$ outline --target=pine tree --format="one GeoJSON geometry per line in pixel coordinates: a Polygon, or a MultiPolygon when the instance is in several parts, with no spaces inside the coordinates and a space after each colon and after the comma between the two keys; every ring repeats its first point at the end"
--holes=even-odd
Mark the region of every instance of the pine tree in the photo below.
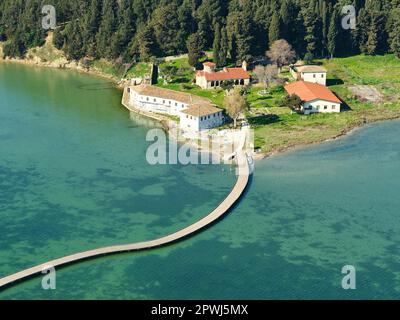
{"type": "Polygon", "coordinates": [[[232,11],[228,17],[227,24],[227,28],[228,36],[230,44],[230,52],[231,60],[236,63],[240,63],[244,60],[248,59],[251,54],[254,44],[254,40],[253,33],[254,27],[250,12],[246,11],[232,11]]]}
{"type": "Polygon", "coordinates": [[[66,26],[65,31],[65,36],[67,45],[65,47],[65,52],[69,59],[78,60],[84,57],[85,53],[83,44],[82,31],[76,18],[66,26]]]}
{"type": "Polygon", "coordinates": [[[160,49],[163,51],[164,55],[173,55],[185,51],[186,47],[185,44],[185,39],[182,39],[179,34],[180,24],[178,18],[178,7],[176,3],[172,2],[167,5],[158,7],[155,11],[152,17],[151,24],[154,31],[155,38],[160,49]]]}
{"type": "Polygon", "coordinates": [[[373,55],[376,54],[378,42],[377,35],[377,31],[376,26],[374,23],[370,28],[369,30],[368,37],[367,41],[365,45],[365,53],[369,55],[373,55]]]}
{"type": "Polygon", "coordinates": [[[148,26],[143,26],[145,27],[140,28],[132,45],[132,52],[134,56],[136,52],[139,55],[142,61],[150,61],[151,57],[155,55],[157,51],[155,40],[152,29],[148,26]]]}
{"type": "Polygon", "coordinates": [[[96,35],[98,31],[101,19],[101,6],[102,2],[97,0],[91,0],[89,9],[85,15],[83,19],[83,39],[84,41],[86,54],[90,56],[97,56],[96,43],[96,35]]]}
{"type": "Polygon", "coordinates": [[[98,55],[110,59],[114,59],[118,53],[114,51],[110,44],[110,40],[113,36],[116,30],[117,24],[116,8],[114,0],[103,0],[102,17],[101,23],[96,37],[97,43],[97,49],[98,55]]]}
{"type": "Polygon", "coordinates": [[[133,23],[134,21],[133,12],[131,7],[130,0],[121,0],[120,5],[118,10],[119,24],[117,35],[118,39],[117,43],[118,49],[121,53],[125,51],[129,43],[134,35],[135,28],[133,23]]]}
{"type": "Polygon", "coordinates": [[[391,29],[389,43],[390,41],[390,48],[395,55],[396,57],[400,59],[400,8],[393,10],[391,18],[391,22],[390,25],[391,29]]]}
{"type": "Polygon", "coordinates": [[[359,13],[358,17],[357,18],[357,22],[358,26],[355,31],[355,38],[357,43],[358,43],[361,53],[366,53],[366,45],[368,38],[368,32],[371,21],[371,18],[367,11],[363,8],[362,8],[359,13]]]}

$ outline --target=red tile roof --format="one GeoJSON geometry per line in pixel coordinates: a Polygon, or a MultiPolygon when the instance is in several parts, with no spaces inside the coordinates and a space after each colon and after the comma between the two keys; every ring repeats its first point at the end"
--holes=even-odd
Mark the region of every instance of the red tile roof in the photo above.
{"type": "Polygon", "coordinates": [[[224,68],[224,70],[217,72],[210,72],[198,71],[196,75],[201,77],[203,76],[205,77],[207,81],[212,81],[229,80],[250,79],[250,74],[242,68],[224,68]]]}
{"type": "Polygon", "coordinates": [[[302,100],[306,102],[314,100],[324,100],[337,103],[342,103],[342,101],[337,97],[335,95],[331,90],[326,87],[322,85],[303,81],[298,81],[285,86],[285,89],[290,95],[295,94],[301,98],[302,100]]]}

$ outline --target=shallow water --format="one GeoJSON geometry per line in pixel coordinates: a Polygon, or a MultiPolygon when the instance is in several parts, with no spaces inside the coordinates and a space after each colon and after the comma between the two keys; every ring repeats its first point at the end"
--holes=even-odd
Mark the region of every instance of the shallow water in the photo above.
{"type": "MultiPolygon", "coordinates": [[[[227,217],[211,228],[189,239],[169,247],[146,252],[123,254],[84,262],[58,270],[56,291],[41,290],[41,278],[36,278],[22,283],[0,293],[2,299],[40,298],[55,299],[289,299],[297,298],[350,299],[370,298],[385,299],[400,299],[400,196],[400,122],[392,121],[369,126],[343,139],[285,154],[257,163],[251,185],[245,197],[227,217]],[[357,290],[343,291],[341,268],[346,265],[355,265],[357,272],[357,290]]],[[[133,122],[119,104],[119,94],[102,80],[59,71],[35,70],[11,66],[6,70],[0,64],[0,116],[4,124],[0,128],[0,200],[1,233],[0,248],[0,274],[6,274],[38,262],[80,249],[118,242],[129,242],[163,234],[188,224],[218,203],[234,183],[234,177],[226,167],[202,167],[148,166],[143,158],[146,146],[144,139],[148,126],[133,122]],[[28,94],[23,88],[33,82],[20,80],[36,78],[28,94]],[[52,94],[51,103],[45,103],[43,96],[52,94]],[[94,90],[101,82],[103,90],[94,90]]]]}

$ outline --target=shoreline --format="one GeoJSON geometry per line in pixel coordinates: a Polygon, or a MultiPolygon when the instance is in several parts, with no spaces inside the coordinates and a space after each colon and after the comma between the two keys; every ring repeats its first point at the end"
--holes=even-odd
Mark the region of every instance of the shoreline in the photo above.
{"type": "Polygon", "coordinates": [[[31,67],[47,68],[51,69],[66,70],[79,73],[98,77],[109,80],[114,84],[117,89],[123,90],[126,82],[124,79],[119,79],[111,75],[94,68],[85,68],[81,66],[76,62],[66,61],[62,66],[49,62],[41,62],[35,61],[31,59],[26,59],[10,58],[4,59],[0,58],[0,64],[2,63],[19,64],[31,67]]]}
{"type": "Polygon", "coordinates": [[[353,126],[343,130],[340,134],[330,138],[308,143],[303,143],[284,147],[265,153],[260,153],[255,155],[254,160],[256,161],[267,160],[267,159],[291,152],[295,152],[306,148],[324,144],[327,143],[336,141],[350,136],[358,131],[363,129],[370,125],[375,125],[383,122],[400,120],[400,113],[399,115],[385,119],[378,119],[374,121],[367,122],[359,125],[353,126]]]}
{"type": "MultiPolygon", "coordinates": [[[[25,65],[31,67],[50,68],[52,69],[67,70],[91,76],[96,76],[110,81],[114,84],[116,89],[120,90],[124,95],[124,89],[128,81],[125,79],[119,79],[109,74],[107,74],[97,69],[89,68],[84,68],[74,61],[73,62],[69,61],[65,63],[63,67],[56,65],[53,63],[36,61],[29,59],[19,59],[13,58],[1,59],[0,57],[0,63],[12,63],[25,65]]],[[[361,129],[369,125],[387,121],[392,121],[400,119],[400,114],[384,119],[378,119],[369,121],[343,129],[340,133],[327,139],[325,139],[308,143],[302,143],[279,147],[274,150],[267,152],[257,153],[253,153],[254,161],[259,161],[264,160],[290,152],[294,152],[297,150],[312,146],[334,141],[349,136],[357,130],[361,129]]],[[[136,110],[131,110],[124,105],[123,96],[121,98],[121,105],[126,109],[139,115],[153,120],[159,122],[164,129],[171,128],[167,123],[173,120],[160,115],[154,116],[149,116],[141,112],[137,112],[136,110]]],[[[193,146],[198,147],[195,143],[193,146]]]]}

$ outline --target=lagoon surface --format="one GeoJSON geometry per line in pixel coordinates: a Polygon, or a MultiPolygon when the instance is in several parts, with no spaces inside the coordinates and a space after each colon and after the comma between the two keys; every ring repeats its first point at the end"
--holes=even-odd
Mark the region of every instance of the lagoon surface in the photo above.
{"type": "MultiPolygon", "coordinates": [[[[339,140],[288,153],[258,162],[251,184],[244,198],[230,214],[216,225],[189,239],[165,248],[100,258],[80,263],[58,270],[56,291],[42,290],[40,277],[23,282],[0,293],[0,299],[293,299],[358,299],[363,298],[400,299],[400,122],[392,121],[369,126],[339,140]],[[341,268],[346,265],[354,265],[357,271],[357,290],[346,291],[341,288],[341,268]]],[[[227,166],[150,166],[146,160],[146,132],[158,125],[143,118],[133,117],[120,105],[121,93],[106,80],[66,71],[35,68],[10,64],[0,64],[0,277],[61,256],[103,246],[147,240],[173,232],[203,217],[223,199],[235,182],[234,172],[227,166]]]]}

